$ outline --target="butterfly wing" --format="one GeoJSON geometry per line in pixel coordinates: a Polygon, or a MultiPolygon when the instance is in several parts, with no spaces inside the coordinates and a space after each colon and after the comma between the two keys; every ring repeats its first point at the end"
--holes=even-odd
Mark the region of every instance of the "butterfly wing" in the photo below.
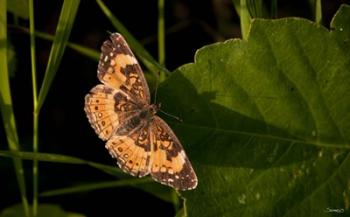
{"type": "Polygon", "coordinates": [[[110,35],[110,40],[106,40],[101,47],[102,50],[98,67],[98,78],[104,85],[98,85],[91,90],[89,94],[85,98],[85,111],[90,123],[101,139],[105,140],[109,139],[116,130],[118,128],[124,124],[125,120],[130,118],[138,113],[142,107],[150,103],[149,90],[147,84],[140,66],[123,37],[119,33],[114,33],[110,35]]]}
{"type": "Polygon", "coordinates": [[[85,98],[85,111],[91,125],[102,140],[107,140],[106,147],[112,156],[117,159],[117,162],[121,169],[132,175],[141,177],[151,173],[151,176],[157,181],[180,190],[186,190],[195,188],[197,184],[197,177],[180,143],[175,135],[167,124],[163,120],[156,116],[154,118],[141,120],[140,114],[150,103],[150,98],[149,89],[140,66],[127,44],[124,38],[118,33],[112,33],[109,40],[103,42],[102,51],[98,67],[98,78],[103,84],[96,85],[85,98]]]}
{"type": "Polygon", "coordinates": [[[101,139],[107,140],[106,147],[112,156],[117,159],[118,165],[126,172],[132,175],[143,176],[149,173],[150,155],[150,146],[148,128],[138,120],[138,115],[144,106],[149,105],[150,101],[149,90],[141,68],[126,42],[124,38],[118,33],[114,33],[110,35],[110,40],[106,40],[101,47],[101,54],[98,69],[98,78],[103,83],[93,88],[85,98],[85,110],[90,123],[101,139]]]}
{"type": "Polygon", "coordinates": [[[134,176],[143,177],[149,173],[150,165],[151,145],[150,147],[149,127],[144,125],[140,125],[138,127],[127,135],[115,135],[106,143],[106,147],[109,151],[112,157],[116,159],[119,167],[124,171],[134,176]]]}
{"type": "Polygon", "coordinates": [[[91,89],[90,93],[86,95],[85,100],[85,105],[84,109],[91,125],[97,134],[102,140],[106,140],[110,138],[117,128],[121,126],[125,121],[139,112],[139,105],[135,102],[122,91],[111,88],[106,86],[102,84],[100,84],[91,89]]]}
{"type": "Polygon", "coordinates": [[[181,144],[173,132],[167,124],[162,119],[157,116],[155,116],[151,124],[150,129],[150,138],[152,147],[151,162],[151,175],[153,179],[161,183],[172,187],[179,190],[185,190],[194,189],[197,185],[198,181],[195,173],[189,160],[185,153],[181,144]]]}
{"type": "Polygon", "coordinates": [[[141,103],[139,104],[150,104],[150,98],[149,89],[141,68],[137,60],[130,49],[124,38],[118,33],[114,33],[110,35],[110,40],[106,40],[103,44],[101,48],[102,52],[100,58],[98,68],[98,78],[102,83],[115,89],[120,89],[136,101],[141,103]]]}

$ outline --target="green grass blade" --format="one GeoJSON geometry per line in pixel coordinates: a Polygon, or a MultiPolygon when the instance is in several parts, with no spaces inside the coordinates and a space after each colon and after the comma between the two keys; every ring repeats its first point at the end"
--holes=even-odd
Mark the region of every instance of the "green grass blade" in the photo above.
{"type": "Polygon", "coordinates": [[[158,0],[158,61],[161,65],[165,65],[165,31],[164,27],[165,23],[164,18],[164,0],[158,0]]]}
{"type": "Polygon", "coordinates": [[[249,13],[252,18],[260,18],[265,17],[264,12],[265,12],[263,2],[262,0],[247,0],[246,3],[249,10],[249,13]]]}
{"type": "Polygon", "coordinates": [[[68,47],[87,57],[93,60],[97,61],[99,60],[100,52],[90,48],[74,43],[69,42],[67,43],[67,47],[68,47]]]}
{"type": "Polygon", "coordinates": [[[5,157],[15,158],[19,158],[25,160],[36,160],[46,162],[60,163],[71,164],[75,164],[88,165],[95,168],[114,176],[122,178],[127,176],[126,174],[116,167],[102,164],[94,162],[84,160],[79,158],[63,155],[56,154],[42,153],[27,152],[11,151],[6,151],[2,150],[1,152],[0,150],[0,156],[5,157]]]}
{"type": "MultiPolygon", "coordinates": [[[[29,0],[29,10],[30,32],[30,43],[31,65],[32,80],[33,110],[33,152],[37,152],[38,150],[38,141],[39,143],[38,136],[39,132],[38,131],[38,127],[39,117],[37,111],[37,85],[36,70],[35,37],[34,33],[35,33],[34,10],[34,5],[33,0],[29,0]]],[[[39,174],[38,167],[38,161],[34,159],[33,164],[33,192],[32,211],[32,215],[35,217],[37,216],[38,204],[38,178],[39,174]]]]}
{"type": "MultiPolygon", "coordinates": [[[[116,177],[125,179],[129,179],[131,176],[123,172],[118,168],[114,166],[111,166],[89,161],[74,157],[64,155],[44,153],[24,152],[14,151],[10,151],[0,150],[0,157],[14,158],[15,159],[32,160],[36,159],[36,160],[44,162],[58,163],[87,165],[94,168],[116,177]]],[[[172,190],[169,188],[158,184],[153,181],[141,181],[135,181],[140,179],[135,179],[134,178],[135,182],[128,183],[129,185],[141,190],[145,191],[163,200],[172,203],[173,199],[171,195],[172,190]],[[138,183],[137,185],[134,183],[138,183]]]]}
{"type": "Polygon", "coordinates": [[[152,182],[154,181],[152,179],[148,177],[149,178],[145,178],[135,179],[136,178],[131,179],[127,179],[112,181],[101,182],[95,183],[85,184],[81,184],[77,186],[71,187],[52,190],[46,191],[41,193],[40,196],[43,197],[55,196],[67,194],[77,193],[91,191],[101,189],[119,187],[134,185],[135,185],[152,182]]]}
{"type": "Polygon", "coordinates": [[[110,21],[115,28],[124,36],[133,50],[142,62],[153,75],[157,77],[159,72],[165,73],[167,76],[170,72],[167,69],[160,65],[135,38],[126,28],[112,13],[107,7],[101,0],[96,0],[96,1],[100,7],[103,12],[110,21]]]}
{"type": "MultiPolygon", "coordinates": [[[[8,145],[10,150],[17,151],[19,150],[19,143],[12,104],[11,94],[10,90],[9,77],[7,58],[7,21],[6,0],[0,0],[0,78],[0,105],[1,113],[7,138],[8,145]]],[[[26,216],[29,216],[29,209],[28,202],[26,197],[26,193],[25,178],[23,172],[23,167],[21,159],[13,159],[17,180],[19,186],[22,202],[23,208],[25,212],[26,216]]]]}
{"type": "Polygon", "coordinates": [[[34,105],[34,109],[35,108],[37,104],[37,93],[36,74],[36,69],[35,42],[35,32],[34,15],[33,0],[29,0],[29,15],[30,27],[29,31],[30,37],[30,44],[31,62],[32,81],[33,97],[34,105]]]}
{"type": "MultiPolygon", "coordinates": [[[[158,0],[158,61],[161,65],[165,66],[165,29],[164,10],[164,4],[165,4],[164,0],[158,0]]],[[[164,81],[166,78],[166,74],[163,72],[165,71],[160,71],[159,75],[159,79],[160,81],[164,81]]]]}
{"type": "Polygon", "coordinates": [[[131,178],[121,180],[100,182],[85,184],[81,184],[77,186],[46,191],[41,193],[40,196],[43,197],[57,196],[61,195],[91,191],[96,190],[108,188],[123,187],[127,186],[136,188],[143,191],[147,192],[160,199],[170,203],[172,202],[172,197],[171,192],[173,191],[169,188],[156,183],[149,177],[146,178],[141,178],[137,179],[135,178],[129,179],[131,178]]]}
{"type": "Polygon", "coordinates": [[[57,27],[55,36],[51,50],[44,78],[43,83],[40,89],[37,110],[39,112],[44,102],[50,87],[60,64],[65,48],[67,44],[70,33],[73,25],[78,8],[80,0],[65,0],[63,5],[57,27]]]}
{"type": "Polygon", "coordinates": [[[239,8],[241,8],[240,5],[240,0],[232,0],[232,2],[236,12],[240,18],[241,9],[239,8]]]}
{"type": "MultiPolygon", "coordinates": [[[[68,47],[85,56],[93,60],[97,61],[99,60],[100,52],[90,48],[74,43],[70,42],[67,42],[67,47],[68,47]]],[[[35,31],[35,36],[41,39],[47,40],[48,41],[52,41],[54,40],[54,36],[50,34],[43,32],[39,31],[35,31]]],[[[29,33],[29,29],[24,27],[15,27],[27,33],[29,33]]]]}

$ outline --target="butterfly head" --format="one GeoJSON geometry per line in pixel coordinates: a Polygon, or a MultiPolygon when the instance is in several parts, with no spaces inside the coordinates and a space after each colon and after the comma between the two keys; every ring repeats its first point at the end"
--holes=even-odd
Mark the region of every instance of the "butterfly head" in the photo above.
{"type": "Polygon", "coordinates": [[[157,104],[154,104],[150,105],[144,109],[140,112],[139,117],[142,119],[152,119],[155,114],[159,111],[160,107],[161,106],[157,104]]]}
{"type": "Polygon", "coordinates": [[[150,113],[152,113],[154,115],[159,111],[161,107],[161,103],[156,103],[158,104],[154,104],[150,105],[149,109],[150,113]]]}

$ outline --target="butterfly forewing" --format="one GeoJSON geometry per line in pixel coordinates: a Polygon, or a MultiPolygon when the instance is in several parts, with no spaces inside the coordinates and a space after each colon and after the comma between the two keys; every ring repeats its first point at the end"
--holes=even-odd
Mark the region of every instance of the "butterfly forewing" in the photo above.
{"type": "Polygon", "coordinates": [[[102,46],[101,50],[102,50],[98,67],[98,77],[101,82],[116,89],[120,89],[126,93],[136,101],[143,104],[150,104],[150,100],[149,89],[141,68],[132,52],[127,44],[125,40],[121,35],[117,33],[112,33],[109,40],[105,41],[102,46]]]}
{"type": "Polygon", "coordinates": [[[155,115],[157,106],[150,104],[150,95],[148,86],[140,66],[127,44],[124,38],[118,33],[112,33],[109,40],[104,42],[101,49],[102,51],[98,67],[98,78],[103,84],[96,85],[85,98],[85,111],[91,125],[99,137],[103,140],[107,140],[106,146],[112,157],[116,159],[119,166],[122,170],[134,176],[140,177],[150,174],[156,181],[180,190],[194,189],[197,185],[197,177],[183,149],[181,144],[171,129],[162,119],[155,115]]]}
{"type": "Polygon", "coordinates": [[[85,111],[87,115],[89,121],[91,125],[94,129],[97,135],[103,140],[108,140],[120,125],[139,111],[139,106],[129,97],[124,93],[122,91],[111,88],[101,84],[99,84],[92,89],[89,94],[86,95],[85,100],[85,111]]]}

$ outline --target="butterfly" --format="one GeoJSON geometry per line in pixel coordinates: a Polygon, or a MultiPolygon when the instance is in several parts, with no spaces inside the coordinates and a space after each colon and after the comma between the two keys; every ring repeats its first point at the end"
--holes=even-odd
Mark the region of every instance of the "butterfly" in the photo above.
{"type": "Polygon", "coordinates": [[[198,182],[197,177],[187,156],[179,140],[166,122],[156,115],[157,111],[160,109],[160,105],[150,103],[150,92],[142,70],[137,60],[122,35],[118,33],[112,33],[109,40],[106,40],[101,47],[101,54],[98,66],[97,76],[101,83],[92,88],[85,98],[85,105],[84,109],[91,125],[100,139],[107,141],[105,146],[112,157],[116,159],[118,166],[125,172],[134,176],[141,177],[150,174],[153,179],[162,184],[170,186],[178,190],[187,190],[196,188],[198,182]]]}

